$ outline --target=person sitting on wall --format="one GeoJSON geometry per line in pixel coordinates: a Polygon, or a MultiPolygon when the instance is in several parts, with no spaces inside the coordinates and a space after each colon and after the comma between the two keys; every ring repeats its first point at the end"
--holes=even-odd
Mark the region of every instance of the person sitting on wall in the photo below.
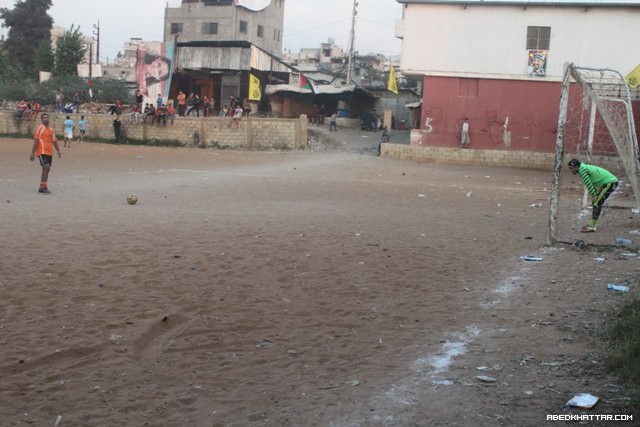
{"type": "Polygon", "coordinates": [[[16,118],[18,119],[22,119],[26,112],[28,107],[26,101],[22,100],[21,100],[17,103],[16,110],[16,118]]]}

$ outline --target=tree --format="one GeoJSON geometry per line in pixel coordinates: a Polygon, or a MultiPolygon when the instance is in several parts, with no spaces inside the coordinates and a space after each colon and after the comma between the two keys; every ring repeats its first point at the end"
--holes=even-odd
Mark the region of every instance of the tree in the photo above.
{"type": "Polygon", "coordinates": [[[0,18],[4,21],[3,26],[9,28],[8,35],[5,44],[6,50],[13,63],[17,65],[24,73],[32,78],[36,76],[36,71],[34,67],[35,52],[43,39],[49,39],[53,20],[47,13],[52,4],[52,0],[18,0],[14,9],[0,8],[0,18]]]}
{"type": "Polygon", "coordinates": [[[49,39],[43,39],[39,45],[35,53],[34,60],[34,66],[36,71],[45,71],[52,72],[54,68],[54,55],[51,48],[49,39]]]}
{"type": "Polygon", "coordinates": [[[0,80],[5,81],[13,81],[20,78],[20,73],[16,68],[11,62],[4,48],[4,43],[0,43],[0,80]]]}
{"type": "Polygon", "coordinates": [[[82,41],[82,35],[79,30],[79,27],[74,28],[73,24],[70,29],[71,30],[66,31],[62,37],[58,39],[55,54],[55,75],[77,75],[77,66],[84,58],[87,48],[82,41]]]}

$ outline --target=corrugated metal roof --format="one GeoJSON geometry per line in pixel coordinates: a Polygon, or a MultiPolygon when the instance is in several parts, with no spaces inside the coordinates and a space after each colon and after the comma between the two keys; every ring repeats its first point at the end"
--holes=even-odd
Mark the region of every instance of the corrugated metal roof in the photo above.
{"type": "Polygon", "coordinates": [[[285,63],[281,59],[258,47],[249,42],[243,41],[196,41],[192,42],[177,43],[177,54],[175,60],[176,67],[184,69],[238,70],[248,70],[252,68],[260,71],[283,72],[289,72],[295,69],[285,63]]]}

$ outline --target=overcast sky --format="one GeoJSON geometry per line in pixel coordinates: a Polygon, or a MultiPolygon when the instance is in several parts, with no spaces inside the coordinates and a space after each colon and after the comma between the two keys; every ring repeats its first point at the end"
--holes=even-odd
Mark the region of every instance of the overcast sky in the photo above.
{"type": "MultiPolygon", "coordinates": [[[[94,25],[100,24],[100,56],[102,61],[108,59],[111,63],[118,52],[123,50],[123,43],[133,37],[139,37],[149,41],[161,41],[163,36],[164,11],[167,4],[171,7],[179,7],[181,0],[53,0],[49,14],[54,20],[54,24],[69,29],[72,24],[80,27],[80,31],[86,35],[90,35],[94,25]]],[[[285,18],[283,44],[284,49],[296,52],[301,48],[314,48],[333,37],[337,45],[347,49],[350,35],[353,0],[285,0],[285,18]]],[[[358,10],[356,26],[356,50],[363,54],[374,52],[389,55],[400,54],[400,40],[395,37],[395,21],[401,17],[401,5],[394,0],[358,0],[358,10]]],[[[14,8],[16,0],[0,0],[0,7],[14,8]]],[[[2,34],[6,34],[6,29],[2,29],[2,34]]]]}

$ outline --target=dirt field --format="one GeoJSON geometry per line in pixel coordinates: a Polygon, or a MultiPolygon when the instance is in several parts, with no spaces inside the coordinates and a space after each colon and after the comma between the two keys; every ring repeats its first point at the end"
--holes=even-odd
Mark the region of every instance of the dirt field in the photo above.
{"type": "MultiPolygon", "coordinates": [[[[619,414],[627,394],[619,380],[604,375],[602,331],[612,310],[637,295],[638,258],[623,248],[597,252],[564,246],[545,248],[550,172],[412,163],[376,157],[366,150],[291,153],[237,152],[83,144],[64,149],[62,159],[54,159],[49,195],[37,194],[40,166],[28,160],[31,141],[4,139],[0,141],[0,214],[2,231],[0,269],[0,420],[7,426],[519,426],[566,425],[545,420],[552,414],[619,414]],[[580,391],[598,396],[601,400],[592,410],[562,409],[566,402],[580,391]],[[631,284],[629,294],[606,291],[609,282],[631,284]],[[125,200],[130,192],[139,195],[139,204],[130,207],[125,200]],[[541,262],[521,260],[525,255],[541,257],[541,262]]],[[[600,238],[638,227],[630,222],[623,228],[596,233],[600,238]]],[[[589,420],[587,426],[617,425],[589,420]]]]}

